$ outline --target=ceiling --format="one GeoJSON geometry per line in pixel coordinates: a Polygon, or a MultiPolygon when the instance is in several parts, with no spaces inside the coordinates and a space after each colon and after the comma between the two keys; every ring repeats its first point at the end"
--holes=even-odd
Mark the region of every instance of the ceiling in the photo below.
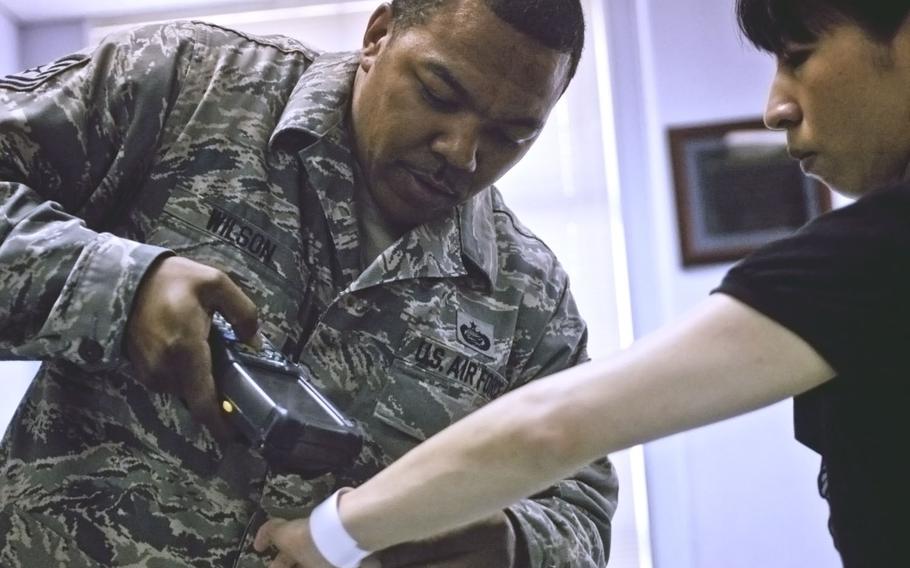
{"type": "Polygon", "coordinates": [[[210,6],[236,9],[240,6],[246,7],[252,5],[258,6],[280,4],[280,1],[222,0],[67,0],[0,0],[0,12],[11,15],[19,24],[87,18],[100,18],[138,14],[151,14],[172,11],[185,11],[210,6]]]}

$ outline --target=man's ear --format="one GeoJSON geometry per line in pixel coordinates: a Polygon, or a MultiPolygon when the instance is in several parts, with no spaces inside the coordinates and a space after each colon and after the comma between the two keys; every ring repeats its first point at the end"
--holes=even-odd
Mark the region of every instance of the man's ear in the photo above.
{"type": "Polygon", "coordinates": [[[363,46],[361,54],[361,65],[365,70],[369,70],[383,47],[389,40],[392,28],[393,21],[392,8],[389,3],[383,3],[375,10],[371,16],[363,38],[363,46]]]}

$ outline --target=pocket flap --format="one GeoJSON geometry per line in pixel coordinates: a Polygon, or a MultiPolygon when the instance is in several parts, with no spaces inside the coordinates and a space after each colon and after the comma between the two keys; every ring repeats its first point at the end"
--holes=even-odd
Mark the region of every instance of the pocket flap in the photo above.
{"type": "Polygon", "coordinates": [[[419,441],[423,441],[458,420],[484,405],[489,400],[469,386],[457,381],[436,376],[399,359],[395,361],[390,369],[391,376],[385,389],[379,393],[374,416],[387,425],[419,441]]]}

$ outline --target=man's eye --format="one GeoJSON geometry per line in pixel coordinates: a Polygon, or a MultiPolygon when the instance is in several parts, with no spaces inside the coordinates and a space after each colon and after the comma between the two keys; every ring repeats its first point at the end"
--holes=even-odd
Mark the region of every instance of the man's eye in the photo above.
{"type": "Polygon", "coordinates": [[[498,136],[500,140],[509,146],[520,146],[525,139],[516,138],[515,136],[511,135],[507,132],[503,131],[499,131],[498,136]]]}
{"type": "Polygon", "coordinates": [[[425,99],[430,106],[438,110],[447,111],[455,110],[458,104],[439,96],[425,86],[422,86],[421,89],[423,98],[425,99]]]}

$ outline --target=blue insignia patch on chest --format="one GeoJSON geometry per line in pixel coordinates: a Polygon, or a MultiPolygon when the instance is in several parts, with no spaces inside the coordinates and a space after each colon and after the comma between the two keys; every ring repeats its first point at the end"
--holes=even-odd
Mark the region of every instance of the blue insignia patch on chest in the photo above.
{"type": "Polygon", "coordinates": [[[459,311],[457,315],[457,327],[456,332],[459,342],[485,355],[490,355],[493,347],[494,329],[493,325],[482,321],[464,312],[459,311]]]}

